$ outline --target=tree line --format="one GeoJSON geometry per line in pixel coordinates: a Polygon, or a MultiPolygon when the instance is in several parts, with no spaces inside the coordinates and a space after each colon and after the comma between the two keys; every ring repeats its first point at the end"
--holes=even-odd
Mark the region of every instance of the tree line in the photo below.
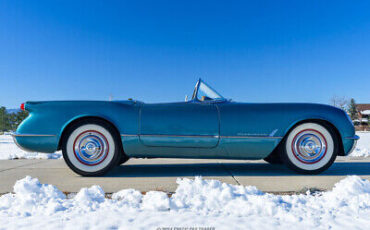
{"type": "Polygon", "coordinates": [[[28,116],[28,112],[26,111],[21,110],[17,112],[9,113],[6,108],[7,107],[0,107],[0,132],[13,131],[15,131],[19,124],[28,116]]]}

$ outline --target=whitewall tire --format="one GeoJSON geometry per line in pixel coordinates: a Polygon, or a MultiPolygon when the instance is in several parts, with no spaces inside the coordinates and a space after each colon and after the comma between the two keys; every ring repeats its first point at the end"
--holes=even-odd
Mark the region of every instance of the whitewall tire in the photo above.
{"type": "Polygon", "coordinates": [[[97,119],[91,119],[87,120],[84,120],[69,127],[63,139],[62,148],[63,156],[68,166],[75,172],[84,176],[98,176],[104,174],[117,165],[121,158],[120,143],[116,136],[114,128],[109,124],[97,119]]]}
{"type": "Polygon", "coordinates": [[[317,123],[310,122],[308,123],[304,123],[297,126],[292,129],[286,138],[283,144],[282,158],[285,164],[290,168],[300,173],[309,174],[317,174],[329,168],[333,163],[337,155],[338,149],[338,138],[331,128],[317,123]]]}

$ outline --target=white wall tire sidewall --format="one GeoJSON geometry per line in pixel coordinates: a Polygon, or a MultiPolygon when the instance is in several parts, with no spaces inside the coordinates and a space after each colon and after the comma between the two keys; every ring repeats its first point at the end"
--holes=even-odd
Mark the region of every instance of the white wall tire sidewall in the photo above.
{"type": "Polygon", "coordinates": [[[328,130],[323,126],[316,123],[304,123],[294,128],[290,133],[285,144],[285,148],[288,159],[293,165],[303,170],[310,171],[312,171],[320,169],[328,164],[332,158],[334,153],[334,141],[332,136],[328,130]],[[315,163],[311,164],[306,164],[300,161],[295,157],[291,147],[293,141],[295,136],[301,131],[307,129],[311,129],[315,130],[319,132],[323,135],[326,140],[327,144],[327,151],[324,157],[319,161],[315,163]]]}
{"type": "Polygon", "coordinates": [[[77,128],[72,132],[68,138],[66,146],[66,153],[71,164],[78,169],[85,172],[97,172],[106,168],[112,161],[113,160],[116,148],[114,140],[112,135],[108,130],[101,126],[96,124],[87,124],[81,126],[77,128]],[[107,156],[104,161],[97,165],[91,166],[83,164],[77,159],[74,153],[73,145],[75,140],[78,136],[80,134],[88,130],[94,130],[99,132],[105,136],[109,145],[109,151],[107,154],[107,156]]]}

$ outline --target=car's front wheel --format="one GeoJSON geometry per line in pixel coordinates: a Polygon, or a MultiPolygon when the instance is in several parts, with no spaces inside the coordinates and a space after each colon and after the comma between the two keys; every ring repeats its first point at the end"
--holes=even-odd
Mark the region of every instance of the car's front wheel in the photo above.
{"type": "Polygon", "coordinates": [[[322,172],[332,165],[337,155],[339,147],[338,138],[331,128],[317,123],[307,122],[309,123],[304,123],[297,126],[289,133],[283,144],[283,150],[281,153],[281,158],[288,167],[300,173],[307,174],[317,174],[322,172]]]}
{"type": "Polygon", "coordinates": [[[103,121],[96,119],[89,119],[73,124],[66,132],[62,145],[63,156],[68,166],[75,172],[83,176],[99,176],[104,174],[117,165],[121,158],[120,140],[119,140],[113,127],[109,124],[103,121]]]}

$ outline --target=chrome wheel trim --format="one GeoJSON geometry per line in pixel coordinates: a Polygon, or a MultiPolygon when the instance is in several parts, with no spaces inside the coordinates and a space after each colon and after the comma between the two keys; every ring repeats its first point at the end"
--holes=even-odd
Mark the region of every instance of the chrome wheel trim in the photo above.
{"type": "MultiPolygon", "coordinates": [[[[113,137],[110,132],[103,127],[99,125],[93,124],[87,124],[79,127],[72,132],[68,138],[67,142],[66,151],[67,156],[71,164],[75,166],[79,170],[87,172],[95,172],[103,169],[108,166],[111,161],[113,160],[116,146],[113,137]],[[107,148],[105,159],[101,161],[97,164],[87,164],[81,163],[80,159],[75,155],[75,142],[79,135],[90,130],[92,130],[101,133],[105,137],[109,147],[109,149],[107,148]]],[[[77,146],[77,141],[76,144],[77,146]]]]}
{"type": "Polygon", "coordinates": [[[307,164],[313,164],[321,160],[325,155],[327,151],[327,142],[324,136],[319,131],[312,129],[307,129],[299,132],[294,138],[292,142],[292,150],[296,158],[301,162],[307,164]]]}
{"type": "Polygon", "coordinates": [[[73,147],[76,158],[83,164],[91,166],[99,164],[106,159],[107,155],[109,151],[109,144],[105,136],[101,133],[97,131],[93,130],[88,130],[78,135],[74,142],[74,146],[73,147]]]}
{"type": "Polygon", "coordinates": [[[332,157],[334,153],[334,142],[333,138],[329,132],[326,128],[316,123],[306,123],[299,125],[292,130],[289,134],[285,143],[285,147],[287,156],[290,162],[297,167],[306,170],[310,171],[311,170],[315,170],[323,167],[329,162],[332,157]],[[300,161],[296,155],[294,151],[294,140],[297,135],[301,132],[305,130],[310,130],[310,129],[314,130],[320,133],[326,141],[326,153],[322,155],[316,155],[315,159],[317,160],[316,162],[308,163],[300,161]]]}

